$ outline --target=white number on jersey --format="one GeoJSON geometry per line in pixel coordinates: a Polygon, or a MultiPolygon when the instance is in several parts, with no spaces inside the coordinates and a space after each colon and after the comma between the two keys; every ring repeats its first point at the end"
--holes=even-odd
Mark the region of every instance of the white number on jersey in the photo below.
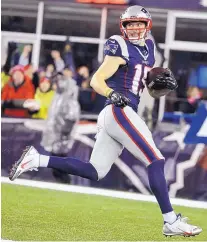
{"type": "Polygon", "coordinates": [[[144,65],[138,64],[135,66],[135,74],[133,79],[132,88],[132,92],[137,95],[139,91],[139,95],[140,95],[143,89],[139,87],[141,86],[139,85],[144,86],[145,86],[145,80],[147,77],[147,73],[153,68],[144,65]]]}

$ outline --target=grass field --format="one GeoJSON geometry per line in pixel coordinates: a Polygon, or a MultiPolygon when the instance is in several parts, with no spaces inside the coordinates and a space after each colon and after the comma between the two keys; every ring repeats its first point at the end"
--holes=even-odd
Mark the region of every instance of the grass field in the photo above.
{"type": "Polygon", "coordinates": [[[165,238],[162,234],[162,218],[158,207],[155,203],[134,201],[100,196],[96,196],[55,191],[21,186],[16,185],[2,184],[2,233],[1,238],[10,240],[61,241],[73,241],[77,240],[88,241],[108,241],[112,240],[117,241],[145,241],[149,240],[158,241],[207,241],[207,210],[203,209],[197,209],[182,207],[175,207],[176,212],[181,212],[186,216],[190,217],[192,222],[202,227],[204,231],[201,235],[190,238],[179,237],[165,238]]]}

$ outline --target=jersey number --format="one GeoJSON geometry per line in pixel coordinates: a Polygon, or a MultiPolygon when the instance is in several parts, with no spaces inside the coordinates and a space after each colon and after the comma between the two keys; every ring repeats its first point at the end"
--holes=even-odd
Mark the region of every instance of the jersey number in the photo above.
{"type": "Polygon", "coordinates": [[[145,80],[147,77],[147,73],[152,69],[149,67],[144,65],[138,64],[135,67],[135,76],[134,74],[132,89],[135,94],[140,94],[142,91],[144,87],[145,80]]]}

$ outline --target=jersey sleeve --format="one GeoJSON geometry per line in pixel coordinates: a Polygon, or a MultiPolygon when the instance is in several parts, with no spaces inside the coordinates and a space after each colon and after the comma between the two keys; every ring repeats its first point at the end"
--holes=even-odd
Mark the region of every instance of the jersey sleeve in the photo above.
{"type": "Polygon", "coordinates": [[[127,45],[125,41],[121,36],[115,35],[111,37],[106,41],[106,42],[104,46],[104,56],[108,55],[111,56],[115,56],[123,58],[128,64],[129,58],[128,49],[127,45]]]}

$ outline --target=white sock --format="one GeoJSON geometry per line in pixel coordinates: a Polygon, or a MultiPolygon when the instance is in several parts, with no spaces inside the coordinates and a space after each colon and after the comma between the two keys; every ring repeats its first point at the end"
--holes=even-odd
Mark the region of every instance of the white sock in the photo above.
{"type": "Polygon", "coordinates": [[[40,155],[39,166],[42,167],[47,167],[49,162],[49,158],[51,157],[44,155],[40,155]]]}
{"type": "Polygon", "coordinates": [[[174,211],[173,211],[163,214],[163,217],[164,221],[170,224],[174,223],[176,221],[177,217],[174,211]]]}

